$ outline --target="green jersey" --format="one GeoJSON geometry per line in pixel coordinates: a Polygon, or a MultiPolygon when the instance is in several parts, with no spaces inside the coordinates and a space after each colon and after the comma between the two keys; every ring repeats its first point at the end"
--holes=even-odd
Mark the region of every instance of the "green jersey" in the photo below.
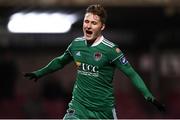
{"type": "Polygon", "coordinates": [[[115,51],[116,45],[111,42],[110,42],[102,37],[98,43],[90,45],[87,44],[86,40],[82,38],[78,38],[74,40],[68,49],[69,53],[72,55],[75,62],[77,66],[77,76],[73,92],[73,100],[75,100],[79,102],[87,107],[91,109],[99,109],[113,107],[114,105],[114,99],[112,82],[114,74],[115,69],[115,65],[113,65],[113,61],[122,55],[119,50],[119,53],[115,51]]]}
{"type": "Polygon", "coordinates": [[[115,104],[114,102],[115,100],[113,93],[113,79],[115,68],[119,69],[129,77],[137,88],[141,91],[146,99],[149,98],[154,99],[154,98],[149,91],[140,77],[134,70],[128,62],[118,47],[118,46],[111,42],[106,39],[102,36],[98,42],[94,43],[91,45],[87,44],[87,41],[82,37],[77,38],[74,40],[72,42],[68,47],[64,54],[52,60],[48,65],[43,68],[39,70],[34,72],[38,77],[40,77],[46,74],[57,70],[63,68],[63,66],[73,60],[77,67],[77,75],[73,90],[73,95],[72,100],[69,105],[73,104],[73,100],[80,103],[86,107],[93,110],[102,110],[108,108],[113,108],[115,104]]]}

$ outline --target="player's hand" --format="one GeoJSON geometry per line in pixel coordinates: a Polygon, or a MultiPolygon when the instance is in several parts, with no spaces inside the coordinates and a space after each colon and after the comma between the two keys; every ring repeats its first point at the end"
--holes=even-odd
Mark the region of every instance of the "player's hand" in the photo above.
{"type": "Polygon", "coordinates": [[[166,111],[165,106],[165,105],[160,103],[160,102],[155,99],[154,100],[150,100],[151,103],[161,112],[165,112],[166,111]]]}
{"type": "Polygon", "coordinates": [[[34,80],[36,83],[39,78],[35,75],[37,74],[30,72],[32,73],[25,73],[24,76],[25,77],[29,79],[30,80],[34,80]]]}

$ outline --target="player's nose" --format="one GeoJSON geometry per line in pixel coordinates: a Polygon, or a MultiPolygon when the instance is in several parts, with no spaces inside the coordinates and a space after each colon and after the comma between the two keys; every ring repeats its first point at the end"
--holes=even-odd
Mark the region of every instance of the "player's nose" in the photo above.
{"type": "Polygon", "coordinates": [[[91,23],[88,23],[87,26],[88,29],[92,28],[91,27],[91,23]]]}

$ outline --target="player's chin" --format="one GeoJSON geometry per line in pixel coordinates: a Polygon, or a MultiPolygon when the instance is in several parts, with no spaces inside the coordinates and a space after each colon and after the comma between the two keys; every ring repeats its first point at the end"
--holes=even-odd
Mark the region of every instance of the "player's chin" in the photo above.
{"type": "Polygon", "coordinates": [[[94,37],[85,36],[85,39],[89,41],[94,39],[92,38],[94,37]]]}

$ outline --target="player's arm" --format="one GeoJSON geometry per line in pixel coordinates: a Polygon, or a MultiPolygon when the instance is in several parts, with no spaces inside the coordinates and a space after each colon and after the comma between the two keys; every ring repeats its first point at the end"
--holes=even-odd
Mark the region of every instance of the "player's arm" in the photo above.
{"type": "Polygon", "coordinates": [[[64,65],[68,64],[73,59],[70,52],[69,51],[69,46],[68,49],[60,56],[55,58],[51,61],[45,66],[40,69],[29,73],[25,73],[25,74],[24,76],[31,80],[32,79],[36,81],[41,77],[48,74],[56,71],[64,67],[64,65]]]}
{"type": "Polygon", "coordinates": [[[116,50],[116,52],[114,53],[116,57],[112,60],[112,63],[116,65],[118,69],[119,69],[131,80],[133,84],[143,95],[146,100],[150,102],[154,105],[161,111],[165,111],[165,109],[163,105],[159,103],[151,93],[140,76],[139,75],[133,68],[127,60],[121,51],[120,52],[116,50]]]}
{"type": "Polygon", "coordinates": [[[146,86],[144,82],[140,76],[138,74],[133,68],[130,64],[126,59],[123,54],[124,53],[121,53],[118,58],[114,61],[114,63],[117,67],[119,69],[130,79],[135,87],[142,93],[146,100],[149,99],[154,100],[154,97],[153,96],[146,86]]]}

